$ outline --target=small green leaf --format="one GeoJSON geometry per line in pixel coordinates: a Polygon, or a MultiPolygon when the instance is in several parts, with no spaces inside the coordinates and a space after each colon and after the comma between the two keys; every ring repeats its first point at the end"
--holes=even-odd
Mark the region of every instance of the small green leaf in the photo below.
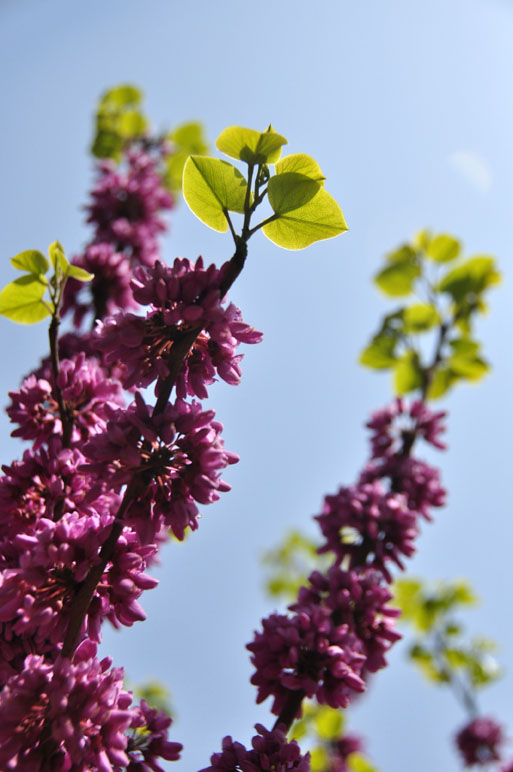
{"type": "Polygon", "coordinates": [[[139,105],[142,99],[142,92],[134,86],[129,84],[124,84],[107,90],[102,96],[100,102],[100,107],[107,108],[120,108],[128,106],[135,106],[139,105]]]}
{"type": "Polygon", "coordinates": [[[213,229],[222,232],[226,231],[228,227],[225,210],[243,213],[247,187],[247,182],[241,173],[232,164],[219,159],[202,156],[190,156],[184,167],[183,182],[183,195],[190,209],[200,220],[213,229]]]}
{"type": "Polygon", "coordinates": [[[401,358],[396,361],[394,375],[394,388],[397,395],[401,395],[422,387],[423,383],[423,376],[417,352],[413,351],[407,351],[401,358]]]}
{"type": "Polygon", "coordinates": [[[440,317],[435,307],[430,304],[415,304],[405,308],[403,313],[404,329],[405,333],[417,333],[425,331],[431,328],[440,322],[440,317]]]}
{"type": "Polygon", "coordinates": [[[393,297],[409,295],[412,291],[415,280],[421,275],[421,271],[420,266],[414,263],[402,262],[392,262],[383,269],[375,276],[374,280],[378,287],[386,294],[393,297]]]}
{"type": "Polygon", "coordinates": [[[444,395],[458,379],[454,372],[450,368],[444,367],[438,367],[435,371],[430,383],[427,393],[427,399],[438,399],[444,395]]]}
{"type": "MultiPolygon", "coordinates": [[[[264,234],[274,243],[284,248],[293,250],[302,249],[317,241],[332,238],[347,230],[347,226],[342,212],[337,202],[316,182],[309,180],[309,186],[304,183],[302,189],[302,196],[307,197],[313,189],[312,185],[317,185],[319,189],[315,195],[303,205],[295,209],[283,213],[275,220],[269,223],[262,228],[264,234]]],[[[277,194],[275,204],[280,207],[279,184],[274,183],[274,192],[277,194]]],[[[274,180],[279,180],[288,175],[283,174],[271,178],[270,183],[274,180]]],[[[287,206],[287,194],[285,193],[280,205],[287,206]]],[[[294,194],[290,193],[289,204],[293,198],[294,194]]],[[[299,199],[301,194],[298,189],[297,194],[299,199]]]]}
{"type": "Polygon", "coordinates": [[[26,271],[34,275],[44,274],[49,270],[49,264],[45,256],[39,250],[25,250],[9,260],[15,269],[26,271]]]}
{"type": "Polygon", "coordinates": [[[326,749],[322,746],[317,746],[310,751],[310,766],[311,772],[325,772],[325,771],[330,763],[329,757],[326,749]]]}
{"type": "Polygon", "coordinates": [[[453,373],[462,378],[472,381],[480,380],[489,370],[489,365],[485,360],[478,356],[470,355],[453,355],[448,361],[449,366],[453,373]]]}
{"type": "Polygon", "coordinates": [[[343,716],[340,711],[326,706],[321,706],[314,720],[316,731],[320,739],[327,741],[332,741],[338,739],[341,735],[344,723],[343,716]]]}
{"type": "Polygon", "coordinates": [[[397,265],[418,264],[418,256],[416,250],[408,244],[404,244],[396,250],[387,254],[386,259],[386,263],[397,265]]]}
{"type": "Polygon", "coordinates": [[[164,182],[167,188],[172,192],[176,192],[181,191],[182,186],[183,170],[187,158],[191,155],[205,155],[208,150],[208,146],[204,136],[203,128],[201,124],[197,122],[189,122],[178,127],[169,134],[167,138],[173,145],[173,151],[165,159],[165,165],[164,182]]]}
{"type": "Polygon", "coordinates": [[[231,157],[249,164],[259,165],[265,163],[275,163],[281,155],[281,147],[287,143],[287,139],[278,134],[269,126],[266,132],[259,132],[252,129],[236,126],[232,126],[223,130],[217,139],[216,146],[222,152],[231,157]]]}
{"type": "Polygon", "coordinates": [[[131,110],[121,114],[117,122],[117,130],[120,136],[124,139],[130,139],[141,135],[147,130],[148,123],[145,117],[141,113],[131,110]]]}
{"type": "Polygon", "coordinates": [[[432,238],[432,235],[429,229],[423,229],[415,234],[413,240],[413,244],[416,249],[424,251],[427,251],[432,238]]]}
{"type": "Polygon", "coordinates": [[[488,287],[500,282],[500,273],[496,270],[494,258],[486,256],[477,256],[468,260],[447,274],[441,281],[439,285],[439,290],[449,294],[457,304],[465,300],[477,298],[488,287]]]}
{"type": "Polygon", "coordinates": [[[426,253],[428,257],[436,262],[441,263],[448,262],[457,258],[461,250],[461,244],[458,240],[447,234],[440,234],[431,240],[426,249],[426,253]]]}
{"type": "Polygon", "coordinates": [[[369,761],[366,757],[359,753],[351,753],[348,757],[347,761],[349,772],[378,772],[377,768],[369,762],[369,761]]]}
{"type": "Polygon", "coordinates": [[[300,153],[286,156],[276,163],[275,168],[276,175],[287,173],[294,173],[303,175],[322,184],[325,178],[317,162],[311,157],[305,154],[300,153]]]}
{"type": "Polygon", "coordinates": [[[69,266],[69,262],[65,256],[64,250],[60,242],[56,241],[50,245],[48,250],[52,266],[55,271],[58,267],[65,275],[69,266]]]}
{"type": "Polygon", "coordinates": [[[310,178],[305,175],[292,172],[287,172],[275,176],[270,179],[268,185],[268,194],[269,202],[275,213],[280,216],[304,206],[318,193],[321,188],[320,183],[310,178]]]}
{"type": "Polygon", "coordinates": [[[16,322],[26,324],[36,323],[50,314],[49,308],[42,300],[46,290],[46,284],[33,274],[20,277],[6,286],[0,293],[0,314],[16,322]]]}
{"type": "Polygon", "coordinates": [[[67,270],[67,276],[75,279],[79,281],[84,282],[90,281],[94,278],[94,274],[92,274],[76,265],[70,264],[67,270]]]}
{"type": "Polygon", "coordinates": [[[387,369],[393,366],[397,358],[395,354],[395,350],[397,343],[397,337],[383,335],[374,337],[372,341],[363,351],[360,356],[359,360],[362,365],[375,369],[387,369]]]}

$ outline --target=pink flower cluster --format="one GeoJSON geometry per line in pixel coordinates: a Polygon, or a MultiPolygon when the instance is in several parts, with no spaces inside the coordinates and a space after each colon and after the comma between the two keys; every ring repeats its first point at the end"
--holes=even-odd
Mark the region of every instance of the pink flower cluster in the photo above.
{"type": "Polygon", "coordinates": [[[500,747],[505,741],[502,728],[493,719],[481,717],[473,720],[463,727],[456,736],[456,743],[464,762],[465,766],[488,766],[491,762],[501,760],[500,747]]]}
{"type": "Polygon", "coordinates": [[[243,321],[239,309],[232,304],[223,307],[220,288],[225,268],[217,269],[213,264],[204,269],[202,257],[193,263],[186,259],[177,259],[171,268],[158,261],[150,268],[139,268],[131,285],[134,297],[139,303],[150,307],[145,318],[133,314],[120,312],[99,323],[97,330],[97,345],[107,365],[122,361],[124,370],[122,380],[125,388],[149,386],[152,382],[157,381],[155,390],[158,395],[160,382],[168,376],[174,345],[179,336],[192,329],[201,330],[182,366],[176,384],[178,397],[196,396],[202,399],[208,397],[207,386],[214,382],[216,373],[229,384],[237,384],[241,378],[240,361],[243,356],[235,354],[239,343],[259,343],[263,336],[243,321]]]}
{"type": "Polygon", "coordinates": [[[302,756],[299,747],[295,741],[287,742],[285,727],[278,727],[270,731],[258,723],[255,727],[258,733],[252,740],[252,748],[248,750],[240,742],[234,742],[230,736],[225,737],[222,742],[222,752],[213,754],[211,758],[211,765],[199,772],[310,772],[310,754],[302,756]]]}
{"type": "MultiPolygon", "coordinates": [[[[414,553],[414,543],[419,533],[419,516],[430,519],[430,508],[443,504],[444,496],[436,471],[414,458],[411,453],[416,438],[421,438],[439,448],[444,448],[438,437],[443,430],[442,413],[433,414],[423,403],[416,402],[409,406],[401,399],[390,407],[375,413],[368,425],[372,432],[370,462],[355,485],[340,488],[336,495],[326,496],[321,514],[316,517],[325,540],[318,552],[334,554],[334,564],[325,572],[314,572],[289,608],[293,615],[273,614],[262,622],[262,629],[247,646],[255,669],[251,680],[258,688],[257,702],[273,697],[272,712],[280,717],[289,715],[291,703],[300,716],[302,697],[312,697],[333,707],[346,707],[354,696],[365,689],[366,675],[386,666],[386,654],[392,644],[400,638],[393,625],[399,611],[387,605],[393,597],[386,584],[392,581],[391,565],[403,568],[405,559],[414,553]]],[[[339,769],[346,768],[341,760],[339,769]]]]}
{"type": "MultiPolygon", "coordinates": [[[[20,460],[2,468],[0,487],[0,769],[38,771],[160,772],[158,759],[177,760],[181,746],[166,739],[171,719],[143,702],[136,708],[122,686],[122,670],[110,668],[110,660],[96,660],[96,648],[105,619],[118,628],[146,618],[139,597],[158,582],[147,573],[170,529],[178,539],[198,527],[199,508],[215,501],[231,487],[221,479],[221,470],[239,459],[222,445],[222,425],[191,396],[207,397],[207,388],[217,376],[236,384],[241,378],[239,342],[256,343],[263,337],[243,321],[239,310],[220,296],[226,269],[178,259],[170,268],[158,261],[157,237],[165,227],[159,214],[173,203],[160,182],[156,162],[146,151],[129,151],[126,173],[103,163],[89,212],[96,229],[93,240],[75,263],[95,274],[87,295],[70,280],[63,302],[77,328],[88,314],[99,319],[95,335],[68,333],[58,343],[58,349],[12,393],[8,413],[15,426],[13,434],[33,443],[20,460]],[[177,370],[177,398],[157,408],[147,404],[138,388],[166,378],[172,366],[177,370]],[[97,577],[86,610],[80,614],[76,653],[64,655],[81,591],[92,575],[97,577]],[[175,342],[192,330],[197,340],[185,360],[172,349],[175,342]],[[126,312],[139,304],[150,306],[142,317],[126,312]]],[[[279,732],[263,733],[254,744],[251,760],[269,758],[277,768],[307,770],[294,743],[288,747],[279,732]]]]}
{"type": "Polygon", "coordinates": [[[72,662],[60,656],[53,664],[40,655],[32,654],[26,657],[23,670],[9,679],[0,693],[0,767],[6,771],[23,769],[27,772],[88,772],[93,769],[103,772],[124,769],[133,771],[161,769],[156,764],[159,757],[171,760],[178,759],[182,745],[164,740],[164,732],[171,722],[167,716],[148,710],[147,706],[131,707],[132,696],[122,688],[123,672],[120,668],[111,669],[111,661],[108,657],[100,661],[96,657],[96,645],[87,639],[77,648],[72,662]],[[129,738],[128,732],[145,727],[142,744],[137,744],[136,733],[129,738]]]}

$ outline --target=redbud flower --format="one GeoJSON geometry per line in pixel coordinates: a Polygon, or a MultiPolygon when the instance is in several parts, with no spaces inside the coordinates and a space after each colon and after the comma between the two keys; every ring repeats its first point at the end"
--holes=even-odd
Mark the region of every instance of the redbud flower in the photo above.
{"type": "MultiPolygon", "coordinates": [[[[335,624],[328,609],[313,606],[303,606],[300,612],[291,617],[274,613],[262,621],[263,628],[246,647],[252,653],[251,662],[256,668],[250,682],[258,687],[257,704],[266,699],[269,695],[273,696],[272,713],[279,715],[291,691],[303,691],[308,698],[315,696],[319,702],[335,708],[347,706],[354,693],[364,691],[365,685],[359,674],[366,659],[362,651],[362,645],[346,624],[335,624]]],[[[299,707],[298,716],[302,713],[299,707]]]]}
{"type": "Polygon", "coordinates": [[[493,719],[487,718],[479,718],[470,722],[459,731],[455,738],[457,746],[463,758],[465,766],[470,766],[474,765],[487,766],[490,762],[500,760],[499,748],[504,741],[504,737],[502,729],[493,719]]]}
{"type": "Polygon", "coordinates": [[[199,772],[310,772],[310,754],[302,755],[299,747],[295,741],[288,742],[284,728],[280,726],[272,731],[267,730],[260,723],[254,726],[259,734],[252,738],[252,749],[248,750],[240,743],[232,741],[232,737],[227,736],[222,740],[222,753],[214,753],[211,757],[211,765],[199,772]]]}
{"type": "Polygon", "coordinates": [[[392,580],[387,565],[390,561],[394,563],[400,568],[404,568],[401,556],[409,557],[415,552],[414,541],[418,533],[415,513],[408,508],[404,496],[397,494],[387,493],[381,484],[377,481],[348,487],[341,487],[336,495],[326,496],[322,513],[316,517],[326,541],[318,552],[334,552],[339,563],[347,559],[350,568],[371,566],[382,572],[388,582],[392,580]]]}

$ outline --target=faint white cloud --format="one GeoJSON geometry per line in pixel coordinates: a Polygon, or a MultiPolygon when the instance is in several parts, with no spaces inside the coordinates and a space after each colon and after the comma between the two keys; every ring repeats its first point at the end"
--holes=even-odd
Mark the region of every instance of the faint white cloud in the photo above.
{"type": "Polygon", "coordinates": [[[486,159],[474,151],[468,151],[460,150],[452,153],[449,157],[449,164],[466,179],[473,187],[484,193],[488,192],[492,184],[492,171],[490,165],[486,159]]]}

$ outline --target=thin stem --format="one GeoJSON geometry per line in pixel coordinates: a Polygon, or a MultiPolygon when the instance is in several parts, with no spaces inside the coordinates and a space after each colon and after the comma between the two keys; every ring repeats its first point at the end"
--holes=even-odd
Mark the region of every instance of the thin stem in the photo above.
{"type": "Polygon", "coordinates": [[[298,690],[296,691],[290,691],[287,697],[284,705],[274,724],[273,729],[277,728],[281,725],[285,727],[285,733],[287,733],[291,727],[300,709],[302,701],[306,696],[306,692],[303,690],[298,690]]]}
{"type": "Polygon", "coordinates": [[[52,387],[54,396],[58,406],[62,425],[62,442],[64,447],[69,447],[73,426],[73,418],[63,398],[61,389],[58,383],[59,369],[60,369],[58,347],[58,333],[60,322],[58,310],[58,306],[56,305],[49,328],[49,338],[53,383],[52,387]]]}
{"type": "Polygon", "coordinates": [[[250,230],[248,234],[248,238],[251,236],[261,228],[279,218],[278,214],[274,213],[274,214],[264,220],[252,229],[250,230]]]}

